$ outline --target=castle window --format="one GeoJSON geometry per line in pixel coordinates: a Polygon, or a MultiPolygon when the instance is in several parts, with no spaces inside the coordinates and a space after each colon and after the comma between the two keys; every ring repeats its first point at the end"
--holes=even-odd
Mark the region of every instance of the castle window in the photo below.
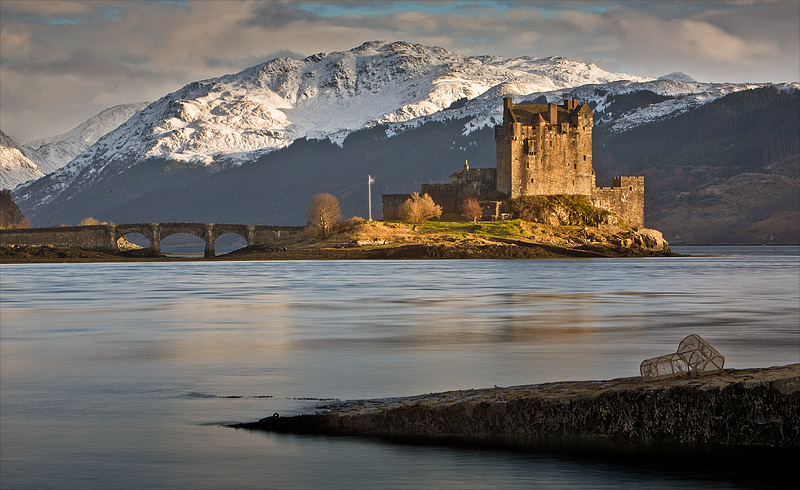
{"type": "Polygon", "coordinates": [[[632,190],[632,186],[629,186],[629,190],[633,191],[632,190]]]}
{"type": "Polygon", "coordinates": [[[574,169],[577,169],[577,164],[574,164],[574,169]]]}
{"type": "Polygon", "coordinates": [[[583,157],[584,162],[585,161],[587,160],[587,156],[585,154],[583,157]]]}
{"type": "Polygon", "coordinates": [[[534,179],[532,178],[530,179],[531,183],[534,183],[534,179]]]}

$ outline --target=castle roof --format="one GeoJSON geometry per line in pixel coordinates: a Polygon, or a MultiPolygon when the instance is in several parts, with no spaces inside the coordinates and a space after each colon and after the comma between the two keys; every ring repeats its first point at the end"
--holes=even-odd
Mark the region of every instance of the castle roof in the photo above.
{"type": "MultiPolygon", "coordinates": [[[[550,106],[547,104],[511,104],[506,107],[506,112],[503,117],[507,122],[509,117],[511,121],[521,123],[527,126],[535,125],[540,120],[549,121],[549,116],[550,106]]],[[[557,106],[557,113],[558,123],[571,121],[571,116],[587,112],[591,114],[593,110],[586,104],[582,104],[577,107],[577,103],[575,109],[571,110],[561,104],[557,106]]]]}

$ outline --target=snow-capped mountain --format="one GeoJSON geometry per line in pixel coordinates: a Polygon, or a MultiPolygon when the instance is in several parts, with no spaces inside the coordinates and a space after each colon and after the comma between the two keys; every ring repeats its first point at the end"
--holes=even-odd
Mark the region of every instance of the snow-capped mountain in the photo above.
{"type": "Polygon", "coordinates": [[[137,103],[117,105],[104,110],[67,132],[55,136],[37,140],[21,145],[21,150],[46,173],[50,173],[62,167],[88,148],[104,135],[111,131],[130,118],[133,114],[149,105],[148,101],[137,103]]]}
{"type": "Polygon", "coordinates": [[[45,196],[24,194],[20,198],[25,201],[33,199],[36,206],[49,202],[67,188],[98,179],[105,173],[122,171],[145,159],[158,157],[217,167],[253,160],[265,153],[287,146],[299,138],[343,140],[354,131],[384,123],[404,122],[436,113],[460,99],[472,99],[501,84],[517,93],[546,92],[590,83],[599,84],[620,80],[645,81],[643,77],[604,71],[593,64],[577,62],[559,57],[510,59],[493,56],[463,56],[441,48],[401,42],[368,42],[349,51],[317,54],[302,60],[278,58],[231,75],[192,83],[144,108],[77,157],[66,167],[52,176],[45,196]]]}
{"type": "Polygon", "coordinates": [[[43,177],[45,174],[35,163],[23,155],[19,148],[19,143],[1,131],[0,132],[0,189],[12,189],[25,182],[43,177]]]}
{"type": "MultiPolygon", "coordinates": [[[[467,118],[462,134],[498,124],[502,121],[503,112],[501,98],[511,95],[515,103],[543,98],[550,102],[558,102],[568,98],[574,98],[593,107],[595,124],[610,123],[614,131],[623,131],[662,118],[675,116],[730,94],[772,84],[722,83],[717,84],[658,79],[646,81],[621,80],[598,84],[588,84],[549,91],[529,93],[515,83],[501,83],[455,110],[438,112],[434,114],[413,119],[405,122],[391,123],[387,133],[394,134],[431,122],[467,118]],[[664,101],[640,106],[621,113],[614,111],[611,103],[615,97],[646,90],[665,97],[664,101]]],[[[800,83],[776,84],[781,89],[800,89],[800,83]]]]}
{"type": "MultiPolygon", "coordinates": [[[[555,102],[565,98],[577,98],[593,107],[595,123],[611,131],[624,132],[641,125],[675,117],[730,94],[771,84],[711,84],[685,80],[653,79],[604,71],[596,66],[559,57],[510,59],[492,56],[464,56],[439,48],[401,42],[369,42],[348,51],[314,55],[302,60],[279,58],[227,76],[191,83],[140,110],[61,169],[36,182],[19,187],[14,194],[17,203],[35,223],[68,222],[80,211],[93,215],[108,211],[108,219],[130,219],[113,216],[163,220],[166,215],[188,205],[178,194],[189,193],[185,179],[191,178],[195,189],[208,184],[207,193],[259,184],[264,176],[251,168],[269,160],[273,174],[285,174],[277,181],[293,189],[302,182],[304,193],[312,180],[298,176],[299,168],[281,168],[281,158],[266,158],[282,149],[291,150],[299,140],[330,142],[351,152],[352,162],[363,163],[369,144],[351,141],[379,132],[382,138],[436,132],[436,124],[464,137],[480,133],[479,141],[463,141],[469,145],[481,145],[486,167],[494,164],[485,155],[487,129],[502,120],[502,97],[512,95],[515,101],[555,102]],[[251,182],[235,181],[248,173],[258,174],[251,182]],[[152,218],[141,213],[159,205],[152,218]],[[210,181],[225,180],[224,186],[210,181]],[[225,177],[210,178],[216,172],[225,177]]],[[[236,192],[262,206],[264,187],[236,192]]],[[[218,211],[221,220],[232,220],[221,207],[213,212],[203,211],[203,221],[218,211]]],[[[341,178],[342,172],[326,168],[326,179],[341,178]]],[[[777,85],[782,90],[798,90],[800,83],[777,85]]],[[[182,212],[170,219],[197,219],[182,212]]],[[[296,208],[305,197],[297,195],[290,207],[296,208]]],[[[412,178],[441,178],[437,172],[412,178]]],[[[329,158],[314,154],[315,163],[329,158]]],[[[330,165],[345,165],[336,159],[332,157],[330,165]]],[[[193,206],[199,208],[212,201],[208,199],[193,206]]],[[[380,160],[369,165],[385,165],[386,157],[380,160]]],[[[294,222],[296,213],[284,215],[294,222]]],[[[386,192],[401,192],[405,190],[390,188],[386,192]]],[[[248,223],[263,218],[247,217],[248,223]]],[[[272,186],[272,192],[284,192],[272,186]]]]}
{"type": "Polygon", "coordinates": [[[682,72],[671,72],[671,73],[658,77],[658,80],[671,80],[689,82],[696,82],[696,80],[690,76],[682,72]]]}
{"type": "Polygon", "coordinates": [[[500,83],[513,84],[520,93],[540,92],[592,83],[603,83],[619,80],[645,81],[642,77],[604,71],[593,64],[580,63],[558,57],[509,59],[490,56],[465,57],[440,48],[400,42],[370,42],[346,52],[320,53],[301,60],[279,58],[232,75],[192,83],[150,105],[131,123],[137,128],[134,135],[119,130],[82,159],[101,159],[109,161],[134,154],[207,164],[246,161],[266,152],[287,146],[299,138],[342,140],[353,131],[383,123],[400,122],[435,113],[463,98],[472,99],[500,83]]]}

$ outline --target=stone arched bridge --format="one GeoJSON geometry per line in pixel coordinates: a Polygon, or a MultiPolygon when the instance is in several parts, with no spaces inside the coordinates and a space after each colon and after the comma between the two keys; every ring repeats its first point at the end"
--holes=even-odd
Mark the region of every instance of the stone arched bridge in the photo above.
{"type": "Polygon", "coordinates": [[[149,251],[155,256],[160,255],[160,241],[173,234],[182,233],[192,234],[205,240],[205,257],[215,257],[214,241],[220,236],[229,233],[234,233],[243,237],[248,245],[266,245],[287,233],[295,233],[304,227],[237,224],[205,223],[149,223],[115,224],[80,226],[62,226],[58,227],[0,230],[0,245],[48,245],[100,250],[119,251],[118,240],[130,233],[139,233],[148,239],[150,243],[149,251]]]}

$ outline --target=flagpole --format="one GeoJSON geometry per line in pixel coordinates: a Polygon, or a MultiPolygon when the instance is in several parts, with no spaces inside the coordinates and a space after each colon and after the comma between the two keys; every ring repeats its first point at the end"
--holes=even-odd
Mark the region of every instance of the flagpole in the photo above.
{"type": "Polygon", "coordinates": [[[368,173],[368,205],[369,221],[372,221],[372,215],[371,196],[371,183],[374,181],[368,173]]]}

